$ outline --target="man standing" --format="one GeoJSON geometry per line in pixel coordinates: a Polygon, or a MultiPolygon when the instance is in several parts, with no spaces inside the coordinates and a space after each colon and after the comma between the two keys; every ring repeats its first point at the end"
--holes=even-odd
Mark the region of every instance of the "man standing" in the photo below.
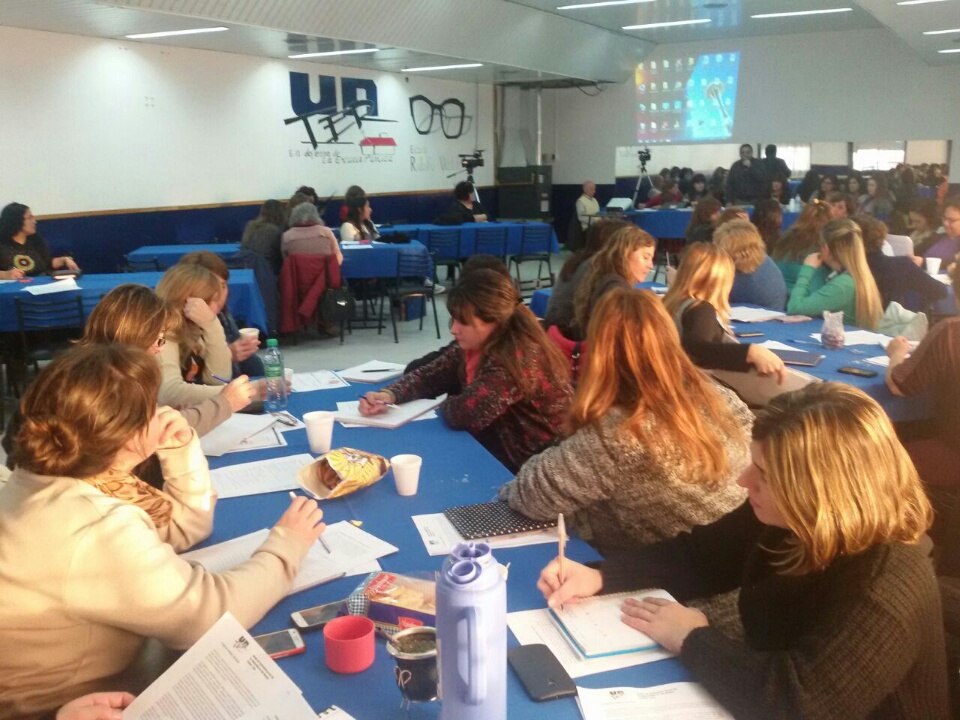
{"type": "Polygon", "coordinates": [[[765,160],[764,162],[767,176],[770,180],[778,175],[782,175],[785,178],[789,179],[791,175],[791,171],[783,159],[777,157],[777,146],[773,144],[768,144],[765,148],[765,160]]]}
{"type": "Polygon", "coordinates": [[[591,220],[591,216],[597,215],[599,211],[599,202],[595,199],[596,189],[596,184],[592,181],[588,180],[582,184],[582,195],[576,200],[576,210],[577,216],[583,230],[586,231],[589,226],[591,220]]]}
{"type": "Polygon", "coordinates": [[[728,173],[726,189],[726,205],[752,205],[769,195],[769,181],[763,163],[754,159],[752,145],[745,143],[740,146],[740,159],[733,164],[728,173]]]}

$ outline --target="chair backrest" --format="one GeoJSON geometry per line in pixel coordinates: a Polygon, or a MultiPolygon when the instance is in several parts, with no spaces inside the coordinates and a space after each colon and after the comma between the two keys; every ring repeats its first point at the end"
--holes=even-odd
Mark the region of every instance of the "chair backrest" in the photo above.
{"type": "Polygon", "coordinates": [[[507,227],[502,227],[494,226],[490,227],[477,228],[475,238],[475,250],[476,254],[488,254],[500,257],[506,255],[507,231],[507,227]]]}
{"type": "Polygon", "coordinates": [[[433,271],[430,260],[430,255],[419,250],[405,249],[400,249],[397,254],[397,273],[396,277],[399,282],[404,278],[423,278],[432,277],[433,271]]]}
{"type": "Polygon", "coordinates": [[[19,330],[23,332],[30,332],[66,328],[82,328],[85,321],[82,302],[82,298],[79,293],[65,293],[67,297],[50,299],[48,295],[42,299],[19,297],[14,298],[17,313],[19,330]]]}
{"type": "Polygon", "coordinates": [[[437,259],[459,259],[462,255],[460,248],[461,242],[461,232],[460,228],[450,228],[448,229],[431,229],[427,234],[425,244],[429,251],[434,254],[437,259]]]}
{"type": "Polygon", "coordinates": [[[521,248],[520,254],[535,252],[549,252],[551,247],[552,235],[552,227],[545,224],[523,225],[521,240],[521,248]]]}
{"type": "Polygon", "coordinates": [[[123,265],[118,266],[118,270],[125,273],[155,271],[163,271],[167,268],[162,265],[157,257],[154,257],[142,260],[130,260],[127,255],[123,255],[123,265]]]}
{"type": "Polygon", "coordinates": [[[569,339],[561,333],[558,327],[554,325],[547,328],[547,336],[561,351],[570,363],[571,371],[571,377],[574,384],[578,381],[581,368],[584,360],[586,349],[586,343],[569,339]]]}
{"type": "Polygon", "coordinates": [[[894,256],[909,256],[913,255],[914,249],[914,245],[912,240],[909,236],[895,235],[888,235],[886,239],[892,248],[894,256]]]}

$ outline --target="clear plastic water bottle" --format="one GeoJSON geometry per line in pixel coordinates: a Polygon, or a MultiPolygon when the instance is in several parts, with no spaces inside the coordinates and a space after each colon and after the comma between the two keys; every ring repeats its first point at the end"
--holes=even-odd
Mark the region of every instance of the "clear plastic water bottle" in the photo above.
{"type": "Polygon", "coordinates": [[[272,412],[284,409],[287,404],[287,398],[284,368],[284,360],[276,339],[272,338],[267,340],[267,348],[263,356],[263,361],[265,370],[266,388],[267,393],[265,405],[267,411],[272,412]]]}

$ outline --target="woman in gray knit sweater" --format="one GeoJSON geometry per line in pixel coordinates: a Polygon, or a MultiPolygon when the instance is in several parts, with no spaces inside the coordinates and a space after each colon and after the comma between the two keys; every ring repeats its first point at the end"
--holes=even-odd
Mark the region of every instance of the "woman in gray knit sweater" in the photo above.
{"type": "Polygon", "coordinates": [[[693,365],[681,347],[676,329],[657,297],[648,291],[615,289],[603,297],[591,316],[587,344],[590,349],[569,417],[569,436],[526,462],[513,480],[502,488],[499,495],[515,509],[537,520],[555,518],[559,512],[575,518],[577,532],[604,553],[669,538],[697,524],[712,522],[742,504],[746,493],[734,481],[749,460],[749,438],[753,415],[733,393],[715,383],[693,365]]]}

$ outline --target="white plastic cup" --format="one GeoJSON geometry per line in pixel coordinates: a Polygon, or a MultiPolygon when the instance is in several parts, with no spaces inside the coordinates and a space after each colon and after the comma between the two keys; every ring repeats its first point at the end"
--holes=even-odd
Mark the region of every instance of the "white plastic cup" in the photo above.
{"type": "Polygon", "coordinates": [[[239,330],[241,338],[250,339],[259,340],[259,329],[255,328],[243,328],[239,330]]]}
{"type": "Polygon", "coordinates": [[[939,272],[942,261],[941,258],[935,257],[930,257],[925,259],[927,273],[933,275],[940,273],[939,272]]]}
{"type": "Polygon", "coordinates": [[[335,413],[328,411],[313,411],[305,414],[303,418],[306,428],[310,449],[313,454],[322,454],[331,451],[331,445],[335,413]]]}
{"type": "Polygon", "coordinates": [[[294,373],[294,369],[290,368],[285,368],[284,371],[285,380],[287,384],[292,383],[294,373]]]}
{"type": "Polygon", "coordinates": [[[422,464],[422,457],[412,454],[403,454],[392,457],[390,460],[398,494],[402,496],[414,496],[417,492],[420,472],[422,464]]]}

